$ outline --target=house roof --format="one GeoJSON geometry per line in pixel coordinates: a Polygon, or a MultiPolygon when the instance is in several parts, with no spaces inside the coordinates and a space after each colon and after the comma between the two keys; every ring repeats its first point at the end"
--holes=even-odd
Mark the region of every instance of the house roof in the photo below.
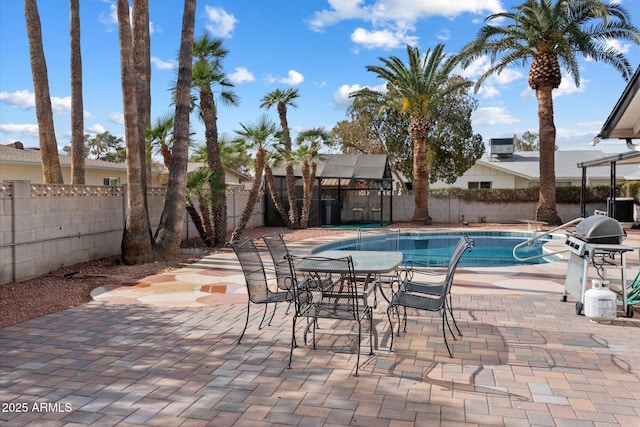
{"type": "MultiPolygon", "coordinates": [[[[20,164],[31,165],[36,165],[40,166],[42,163],[41,154],[39,149],[27,149],[16,148],[8,146],[0,145],[0,163],[20,164]]],[[[85,169],[93,169],[126,171],[126,163],[113,163],[100,160],[85,159],[85,169]]],[[[70,167],[71,165],[71,157],[63,154],[59,154],[59,161],[61,166],[70,167]]]]}
{"type": "Polygon", "coordinates": [[[605,122],[597,137],[604,138],[635,139],[640,137],[640,65],[626,87],[611,113],[605,122]]]}
{"type": "MultiPolygon", "coordinates": [[[[529,152],[516,152],[512,158],[498,159],[492,159],[486,154],[476,163],[498,170],[518,176],[524,179],[533,180],[539,180],[539,152],[535,151],[529,152]]],[[[574,151],[555,151],[555,168],[557,180],[572,180],[581,179],[582,173],[582,169],[578,165],[579,163],[592,161],[603,158],[604,152],[593,150],[576,150],[574,151]]],[[[596,166],[589,169],[588,175],[592,178],[599,178],[608,179],[610,176],[610,168],[608,163],[602,163],[602,166],[596,166]]],[[[626,178],[626,176],[638,171],[638,165],[622,164],[617,169],[618,175],[626,178]]]]}

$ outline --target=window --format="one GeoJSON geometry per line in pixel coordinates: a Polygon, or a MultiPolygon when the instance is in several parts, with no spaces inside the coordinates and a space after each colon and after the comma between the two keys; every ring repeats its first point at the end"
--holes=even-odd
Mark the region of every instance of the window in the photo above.
{"type": "Polygon", "coordinates": [[[119,179],[117,178],[103,178],[103,185],[108,186],[117,186],[119,183],[119,179]]]}
{"type": "Polygon", "coordinates": [[[492,182],[488,181],[480,181],[478,182],[468,182],[468,189],[491,189],[492,187],[492,182]]]}

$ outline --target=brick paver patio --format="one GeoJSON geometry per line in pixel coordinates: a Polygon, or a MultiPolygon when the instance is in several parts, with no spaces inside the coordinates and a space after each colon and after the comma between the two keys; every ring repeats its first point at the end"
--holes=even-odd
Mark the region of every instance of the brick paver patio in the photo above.
{"type": "MultiPolygon", "coordinates": [[[[91,303],[0,330],[0,424],[11,426],[141,425],[148,426],[348,426],[476,426],[640,426],[640,312],[632,320],[621,315],[610,324],[595,323],[575,314],[574,302],[561,302],[563,262],[551,266],[501,271],[461,269],[454,293],[455,314],[464,337],[453,343],[454,357],[449,358],[443,342],[439,316],[410,313],[406,336],[396,337],[392,354],[388,350],[390,332],[382,304],[375,312],[381,348],[369,357],[364,349],[359,377],[352,376],[355,361],[353,335],[347,333],[351,323],[321,322],[317,351],[303,345],[294,350],[293,369],[287,369],[292,324],[283,307],[279,308],[271,326],[258,330],[260,311],[255,309],[242,345],[235,344],[244,322],[246,304],[235,290],[229,295],[203,289],[206,304],[191,305],[143,304],[114,293],[91,303]]],[[[201,272],[218,283],[238,284],[239,267],[230,253],[215,259],[208,258],[201,272]]]]}

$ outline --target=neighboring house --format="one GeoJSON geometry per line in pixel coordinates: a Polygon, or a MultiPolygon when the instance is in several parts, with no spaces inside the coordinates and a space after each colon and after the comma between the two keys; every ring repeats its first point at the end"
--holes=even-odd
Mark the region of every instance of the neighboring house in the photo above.
{"type": "MultiPolygon", "coordinates": [[[[228,189],[234,188],[241,189],[251,185],[253,181],[253,178],[225,166],[224,168],[225,174],[225,182],[228,189]]],[[[154,179],[154,186],[159,186],[166,185],[168,181],[168,169],[164,166],[161,167],[163,168],[153,171],[154,179]]],[[[189,174],[193,172],[197,169],[206,165],[205,163],[195,162],[189,162],[187,165],[187,173],[189,174]]]]}
{"type": "MultiPolygon", "coordinates": [[[[509,189],[535,187],[539,185],[539,151],[531,152],[517,152],[507,155],[494,155],[487,153],[451,185],[440,182],[433,183],[430,188],[437,188],[456,187],[468,189],[480,188],[509,189]]],[[[577,150],[573,151],[555,151],[556,186],[581,186],[582,178],[582,168],[578,167],[578,163],[599,159],[604,156],[604,152],[592,150],[577,150]]],[[[587,185],[610,185],[610,166],[590,167],[587,176],[587,185]]],[[[638,165],[619,165],[616,174],[618,182],[635,179],[638,174],[638,165]]]]}
{"type": "MultiPolygon", "coordinates": [[[[23,148],[22,143],[16,142],[9,145],[0,145],[0,181],[26,180],[38,184],[43,184],[43,176],[41,156],[39,149],[23,148]]],[[[90,185],[118,185],[127,183],[127,169],[125,163],[113,163],[100,160],[85,159],[85,184],[90,185]]],[[[59,154],[59,158],[64,184],[71,184],[71,156],[59,154]]]]}

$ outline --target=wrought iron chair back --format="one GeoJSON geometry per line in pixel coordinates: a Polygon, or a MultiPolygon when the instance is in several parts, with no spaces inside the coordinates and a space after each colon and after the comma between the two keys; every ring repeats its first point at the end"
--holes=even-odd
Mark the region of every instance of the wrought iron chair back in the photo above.
{"type": "MultiPolygon", "coordinates": [[[[391,325],[391,313],[394,309],[399,318],[398,307],[403,307],[404,311],[403,318],[404,330],[406,333],[407,308],[429,311],[441,311],[442,319],[443,336],[450,358],[452,353],[447,340],[445,326],[446,324],[454,339],[456,338],[449,323],[447,312],[450,314],[459,335],[461,334],[453,315],[451,296],[450,292],[457,267],[462,256],[465,252],[473,249],[475,242],[467,236],[463,236],[459,240],[452,254],[445,275],[439,274],[440,277],[444,276],[443,280],[435,282],[432,278],[435,274],[425,271],[415,269],[417,263],[410,263],[400,272],[398,286],[393,292],[390,306],[387,311],[388,318],[391,325]]],[[[393,346],[393,333],[392,335],[390,352],[393,346]]],[[[400,322],[397,332],[400,336],[400,322]]]]}
{"type": "Polygon", "coordinates": [[[292,285],[295,281],[292,275],[288,259],[289,251],[284,240],[282,233],[277,232],[272,235],[266,236],[261,236],[270,254],[273,263],[277,285],[280,290],[286,291],[290,290],[292,285]]]}
{"type": "MultiPolygon", "coordinates": [[[[244,328],[237,342],[240,343],[247,328],[250,314],[250,304],[265,304],[264,313],[258,329],[261,329],[266,316],[268,304],[272,304],[277,305],[278,302],[293,301],[293,292],[274,292],[269,288],[266,274],[261,256],[254,243],[249,237],[241,242],[230,242],[226,245],[233,249],[241,266],[245,280],[248,295],[247,310],[247,314],[244,328]]],[[[274,305],[274,311],[269,321],[270,326],[276,308],[274,305]]]]}
{"type": "Polygon", "coordinates": [[[362,292],[356,280],[353,265],[352,257],[334,258],[328,258],[315,256],[302,258],[288,256],[292,272],[297,276],[304,272],[304,286],[294,286],[295,304],[295,312],[293,318],[292,338],[289,365],[291,368],[293,349],[297,346],[295,338],[296,324],[298,318],[307,318],[307,325],[304,332],[304,341],[306,345],[308,331],[312,329],[312,336],[313,348],[316,349],[316,332],[318,319],[328,319],[354,321],[358,323],[357,338],[357,356],[355,376],[359,376],[359,364],[361,343],[362,325],[363,319],[369,322],[370,354],[373,354],[373,334],[372,309],[368,302],[369,296],[374,292],[375,284],[362,292]]]}

